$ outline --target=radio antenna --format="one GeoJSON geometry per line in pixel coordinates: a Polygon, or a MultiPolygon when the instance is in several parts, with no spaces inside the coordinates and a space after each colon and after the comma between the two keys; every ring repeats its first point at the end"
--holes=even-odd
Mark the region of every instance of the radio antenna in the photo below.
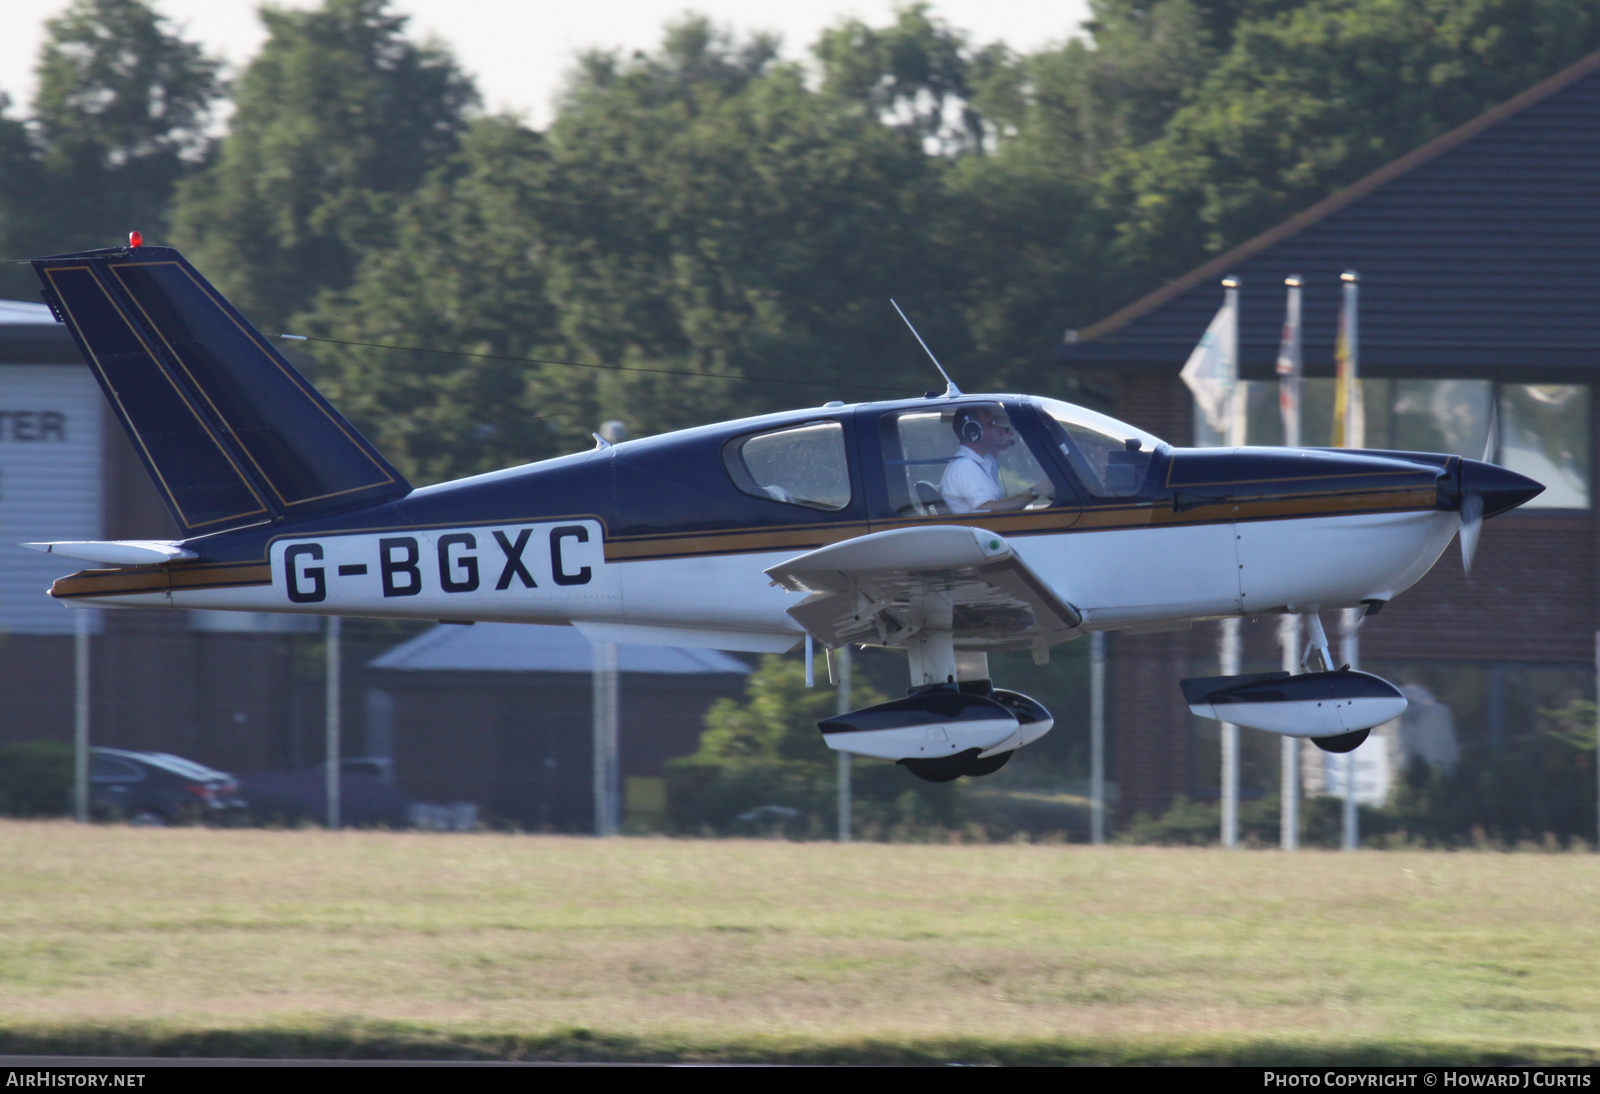
{"type": "Polygon", "coordinates": [[[963,394],[955,383],[949,376],[897,302],[891,297],[890,302],[929,357],[942,377],[946,381],[947,387],[945,397],[959,396],[963,394]]]}

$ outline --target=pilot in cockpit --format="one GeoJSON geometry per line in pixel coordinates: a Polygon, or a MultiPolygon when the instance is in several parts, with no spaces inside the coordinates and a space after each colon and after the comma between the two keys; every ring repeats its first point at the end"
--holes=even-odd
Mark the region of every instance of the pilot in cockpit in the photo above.
{"type": "Polygon", "coordinates": [[[993,512],[1023,510],[1041,497],[1053,494],[1053,487],[1047,478],[1022,493],[1006,497],[1000,484],[999,454],[1011,448],[1018,440],[1005,416],[986,406],[968,406],[957,409],[951,425],[962,446],[946,466],[939,488],[943,500],[952,513],[993,512]]]}

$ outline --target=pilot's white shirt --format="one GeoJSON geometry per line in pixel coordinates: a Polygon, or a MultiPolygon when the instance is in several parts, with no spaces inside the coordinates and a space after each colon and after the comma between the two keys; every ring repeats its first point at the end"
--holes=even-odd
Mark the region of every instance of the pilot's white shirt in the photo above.
{"type": "Polygon", "coordinates": [[[998,480],[998,459],[992,455],[982,455],[963,445],[956,456],[947,464],[939,487],[942,497],[953,513],[963,514],[975,512],[985,503],[1002,499],[1003,495],[998,480]]]}

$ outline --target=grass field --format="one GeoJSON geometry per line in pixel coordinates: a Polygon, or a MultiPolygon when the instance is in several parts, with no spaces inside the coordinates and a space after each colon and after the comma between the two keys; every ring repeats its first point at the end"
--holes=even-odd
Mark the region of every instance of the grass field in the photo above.
{"type": "Polygon", "coordinates": [[[1371,1062],[1600,1061],[1600,857],[1580,854],[1267,852],[1011,845],[931,846],[381,833],[133,828],[0,822],[0,1052],[287,1055],[534,1056],[578,1058],[1025,1062],[1371,1062]]]}

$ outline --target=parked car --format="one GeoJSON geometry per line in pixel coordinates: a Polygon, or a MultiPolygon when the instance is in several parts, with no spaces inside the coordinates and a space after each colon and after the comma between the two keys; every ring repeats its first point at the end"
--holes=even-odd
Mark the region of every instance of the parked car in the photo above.
{"type": "Polygon", "coordinates": [[[172,754],[97,747],[91,750],[90,773],[90,805],[94,815],[152,825],[219,821],[240,816],[245,804],[239,793],[239,783],[232,775],[172,754]]]}
{"type": "MultiPolygon", "coordinates": [[[[262,823],[294,825],[304,823],[322,824],[327,815],[325,762],[308,769],[260,772],[241,777],[241,793],[252,819],[262,823]]],[[[393,783],[393,760],[381,757],[349,757],[341,760],[340,795],[341,823],[345,825],[402,827],[408,824],[407,802],[393,783]]]]}

